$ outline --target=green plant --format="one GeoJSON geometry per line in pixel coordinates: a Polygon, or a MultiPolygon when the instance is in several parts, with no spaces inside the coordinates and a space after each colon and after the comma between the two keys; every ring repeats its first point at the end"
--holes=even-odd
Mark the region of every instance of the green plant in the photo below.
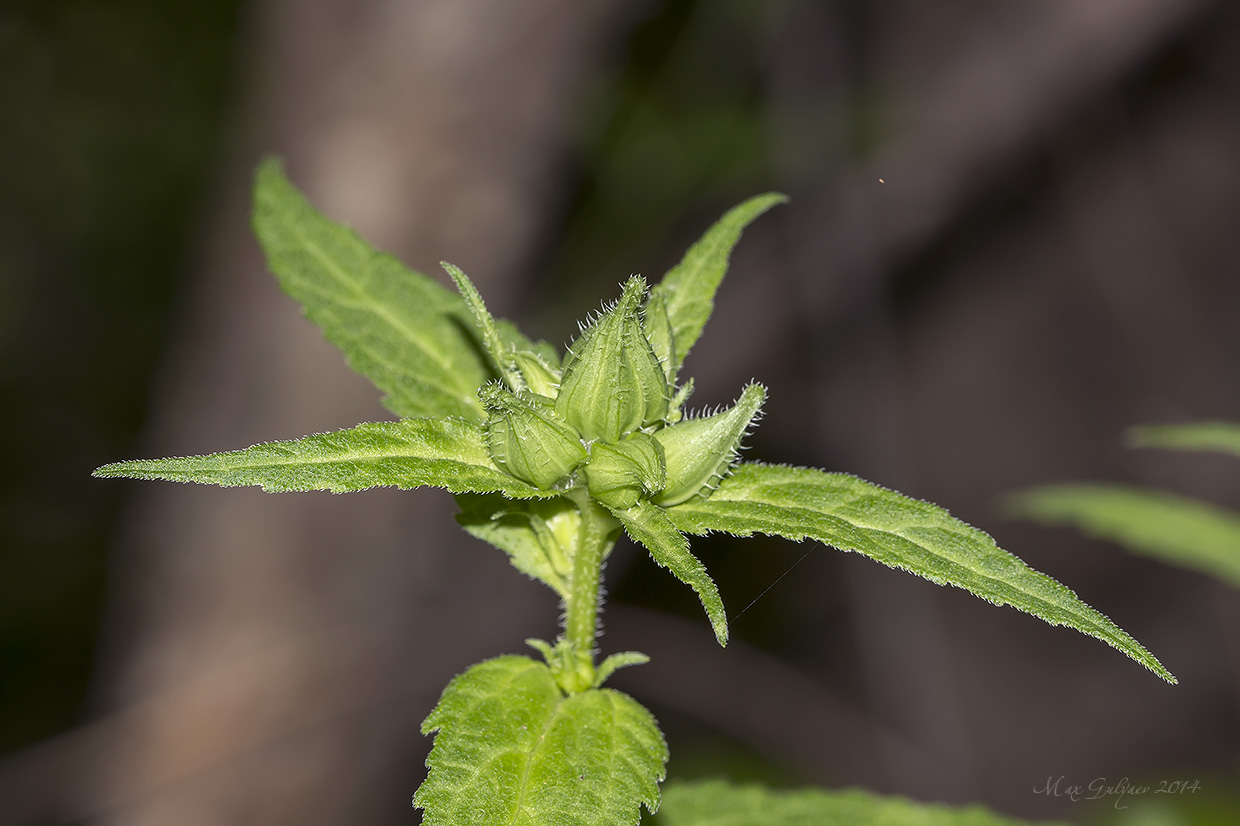
{"type": "MultiPolygon", "coordinates": [[[[1091,483],[1065,483],[1037,487],[1009,495],[1003,504],[1010,515],[1048,524],[1074,525],[1090,536],[1113,541],[1133,552],[1205,574],[1240,588],[1240,513],[1213,504],[1164,491],[1130,485],[1091,483]]],[[[1129,446],[1137,447],[1220,452],[1240,457],[1240,423],[1215,422],[1133,427],[1126,433],[1129,446]]]]}
{"type": "MultiPolygon", "coordinates": [[[[737,450],[765,400],[765,387],[750,383],[733,406],[710,415],[685,415],[693,381],[680,378],[681,366],[708,319],[731,252],[748,223],[784,198],[770,193],[732,208],[653,289],[637,276],[626,281],[619,298],[589,320],[564,356],[491,315],[466,275],[446,263],[459,295],[374,250],[351,231],[324,219],[288,182],[275,161],[259,168],[254,223],[276,277],[356,368],[386,394],[385,405],[401,419],[206,456],[115,463],[96,470],[98,476],[260,486],[271,492],[436,486],[456,494],[464,529],[506,552],[516,568],[554,589],[563,603],[563,631],[555,641],[529,640],[543,660],[508,655],[477,664],[452,681],[422,727],[436,734],[427,778],[414,797],[428,824],[631,824],[658,806],[668,751],[654,717],[632,698],[602,685],[615,669],[647,661],[642,653],[622,652],[597,660],[601,565],[623,532],[697,593],[720,645],[729,637],[724,605],[705,567],[690,551],[687,536],[718,531],[743,536],[759,533],[819,541],[1022,610],[1055,625],[1070,625],[1119,649],[1169,682],[1174,677],[1136,641],[1061,585],[997,547],[989,536],[951,517],[946,511],[845,474],[739,460],[737,450]]],[[[816,793],[794,799],[774,796],[761,806],[809,806],[818,817],[855,824],[913,804],[875,801],[867,796],[816,793]]],[[[711,787],[683,787],[667,823],[690,823],[710,806],[711,787]]],[[[999,823],[987,813],[937,811],[924,822],[999,823]]]]}

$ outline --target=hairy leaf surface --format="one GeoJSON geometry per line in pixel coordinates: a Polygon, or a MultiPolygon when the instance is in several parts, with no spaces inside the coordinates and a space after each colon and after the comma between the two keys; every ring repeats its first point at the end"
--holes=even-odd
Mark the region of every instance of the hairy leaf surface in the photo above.
{"type": "Polygon", "coordinates": [[[827,791],[815,789],[777,791],[756,785],[737,786],[720,781],[670,782],[664,787],[662,808],[658,814],[645,822],[652,826],[1028,826],[1029,822],[997,815],[978,806],[958,807],[920,803],[897,797],[883,797],[859,790],[827,791]]]}
{"type": "Polygon", "coordinates": [[[384,405],[401,417],[457,417],[479,421],[484,414],[474,392],[490,375],[472,338],[473,321],[463,300],[431,279],[409,270],[392,256],[378,252],[352,230],[322,217],[285,177],[277,160],[269,159],[260,165],[255,192],[254,228],[267,255],[269,266],[287,293],[301,303],[306,314],[343,353],[352,368],[370,379],[385,394],[384,405]]]}
{"type": "Polygon", "coordinates": [[[456,521],[469,533],[507,553],[513,566],[522,572],[545,583],[563,597],[568,594],[567,577],[571,567],[564,548],[570,548],[580,522],[580,517],[574,506],[566,500],[555,499],[532,502],[513,502],[499,494],[463,494],[456,497],[461,509],[456,521]]]}
{"type": "Polygon", "coordinates": [[[742,463],[707,500],[691,500],[666,511],[678,529],[697,534],[719,531],[744,536],[761,532],[797,540],[812,538],[846,551],[856,551],[889,566],[906,570],[938,584],[952,584],[996,604],[1010,605],[1055,625],[1068,625],[1110,644],[1172,684],[1176,680],[1149,652],[1107,618],[1081,601],[1071,590],[999,548],[990,536],[952,517],[943,508],[899,494],[849,475],[797,467],[742,463]]]}
{"type": "Polygon", "coordinates": [[[1047,524],[1074,525],[1091,536],[1116,542],[1138,553],[1215,577],[1240,587],[1240,514],[1214,505],[1165,492],[1121,485],[1091,484],[1061,484],[1036,488],[1013,495],[1006,500],[1007,509],[1011,514],[1047,524]]]}
{"type": "Polygon", "coordinates": [[[521,656],[505,656],[480,663],[454,679],[422,726],[423,733],[438,732],[427,762],[430,773],[414,798],[414,805],[423,808],[425,826],[631,826],[638,823],[641,805],[654,812],[659,806],[658,782],[663,778],[668,749],[652,715],[626,694],[609,689],[592,689],[569,696],[562,695],[547,665],[521,656]]]}
{"type": "Polygon", "coordinates": [[[670,372],[673,377],[698,337],[712,312],[714,296],[726,272],[730,255],[747,225],[773,206],[787,201],[786,195],[769,193],[750,198],[729,211],[689,248],[682,260],[665,275],[661,283],[652,289],[655,300],[663,302],[672,328],[674,346],[670,348],[674,367],[670,372]]]}
{"type": "Polygon", "coordinates": [[[1129,443],[1133,446],[1202,451],[1214,451],[1228,453],[1240,458],[1240,423],[1220,421],[1174,425],[1150,425],[1131,428],[1127,434],[1129,443]]]}
{"type": "Polygon", "coordinates": [[[728,638],[726,613],[716,585],[702,564],[689,550],[689,544],[686,538],[669,519],[667,510],[641,500],[637,505],[626,510],[610,509],[630,537],[648,550],[655,562],[666,568],[680,580],[694,589],[704,607],[720,645],[726,645],[728,638]]]}
{"type": "Polygon", "coordinates": [[[98,477],[124,477],[235,486],[259,485],[267,492],[323,490],[340,493],[385,486],[407,489],[425,486],[441,487],[453,492],[501,492],[513,498],[537,498],[552,495],[517,480],[497,468],[488,454],[480,426],[457,419],[407,419],[396,422],[367,423],[349,429],[292,440],[268,442],[240,450],[207,455],[121,462],[103,466],[93,473],[98,477]]]}

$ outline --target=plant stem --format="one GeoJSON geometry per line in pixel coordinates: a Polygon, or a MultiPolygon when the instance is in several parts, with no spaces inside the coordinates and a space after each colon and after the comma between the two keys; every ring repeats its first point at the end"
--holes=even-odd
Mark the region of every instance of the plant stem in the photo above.
{"type": "Polygon", "coordinates": [[[594,645],[597,629],[600,594],[601,564],[614,544],[619,524],[607,511],[591,498],[583,487],[569,492],[581,515],[581,522],[569,580],[564,623],[564,635],[578,656],[592,667],[594,645]]]}

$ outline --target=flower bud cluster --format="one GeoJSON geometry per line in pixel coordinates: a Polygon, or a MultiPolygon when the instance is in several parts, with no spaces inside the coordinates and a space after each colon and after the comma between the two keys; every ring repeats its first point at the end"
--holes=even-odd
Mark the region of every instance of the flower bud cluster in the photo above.
{"type": "Polygon", "coordinates": [[[486,427],[488,448],[497,467],[545,491],[585,486],[593,498],[611,509],[629,509],[644,498],[664,507],[679,504],[695,496],[708,494],[736,460],[739,444],[765,398],[765,389],[756,383],[747,386],[735,406],[709,416],[681,420],[680,406],[689,389],[687,384],[674,394],[675,342],[664,304],[653,299],[643,308],[647,293],[646,281],[634,275],[624,286],[621,297],[582,332],[558,367],[533,354],[516,352],[512,361],[526,381],[526,387],[514,390],[497,381],[483,386],[478,393],[489,415],[486,427]]]}

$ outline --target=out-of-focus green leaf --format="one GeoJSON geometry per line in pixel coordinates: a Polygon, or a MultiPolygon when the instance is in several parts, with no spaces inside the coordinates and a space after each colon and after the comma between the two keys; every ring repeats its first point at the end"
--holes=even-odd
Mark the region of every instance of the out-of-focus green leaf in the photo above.
{"type": "Polygon", "coordinates": [[[1073,525],[1091,536],[1116,542],[1137,553],[1212,576],[1240,587],[1240,514],[1211,504],[1165,492],[1129,486],[1079,483],[1044,486],[1016,493],[1006,499],[1006,510],[1013,515],[1048,524],[1073,525]]]}
{"type": "Polygon", "coordinates": [[[727,270],[730,255],[747,225],[773,206],[787,201],[786,195],[769,193],[751,198],[733,208],[708,229],[704,235],[688,249],[681,262],[666,273],[662,281],[652,289],[652,296],[665,307],[672,330],[674,343],[669,354],[673,362],[669,377],[673,378],[699,336],[713,310],[714,296],[727,270]]]}
{"type": "Polygon", "coordinates": [[[306,314],[343,353],[352,368],[370,379],[385,394],[384,405],[401,417],[459,417],[475,421],[483,419],[483,410],[474,392],[490,376],[470,333],[475,324],[462,298],[422,274],[411,272],[392,256],[378,252],[352,230],[322,217],[286,178],[277,159],[268,159],[258,168],[253,223],[272,269],[285,291],[302,304],[306,314]]]}
{"type": "Polygon", "coordinates": [[[694,589],[705,609],[719,643],[724,647],[728,639],[726,613],[716,585],[700,561],[690,553],[687,539],[668,518],[668,511],[644,500],[627,510],[611,509],[612,514],[621,522],[628,536],[648,550],[655,562],[666,568],[679,579],[694,589]]]}
{"type": "Polygon", "coordinates": [[[658,782],[663,778],[668,749],[653,717],[641,705],[623,693],[608,689],[591,689],[567,696],[559,690],[548,666],[520,656],[506,656],[479,663],[454,679],[422,726],[423,733],[438,732],[427,764],[431,772],[415,796],[414,805],[424,809],[424,826],[632,826],[638,822],[641,804],[653,812],[659,806],[658,782]]]}
{"type": "Polygon", "coordinates": [[[882,797],[860,790],[827,791],[814,789],[777,791],[756,785],[733,785],[722,781],[674,782],[664,785],[662,808],[658,814],[645,820],[648,826],[1029,826],[1031,822],[998,815],[978,806],[956,807],[920,803],[897,797],[882,797]]]}
{"type": "Polygon", "coordinates": [[[1055,625],[1068,625],[1111,645],[1173,684],[1176,680],[1148,651],[1107,618],[1081,601],[1070,589],[1031,568],[1011,554],[999,548],[990,536],[956,519],[940,507],[890,491],[849,475],[806,468],[742,463],[709,498],[689,500],[666,511],[677,528],[696,535],[717,531],[743,536],[761,532],[797,540],[812,538],[846,551],[856,551],[889,566],[906,570],[938,584],[952,584],[998,605],[1010,605],[1055,625]]]}
{"type": "Polygon", "coordinates": [[[120,477],[235,486],[259,485],[267,492],[323,490],[340,493],[385,486],[407,489],[425,486],[441,487],[458,494],[500,492],[512,498],[535,498],[553,495],[521,482],[496,467],[489,456],[480,427],[458,419],[407,419],[396,422],[367,423],[349,429],[292,440],[268,442],[240,450],[207,455],[121,462],[103,466],[93,473],[98,477],[120,477]]]}
{"type": "Polygon", "coordinates": [[[1211,421],[1176,425],[1149,425],[1130,428],[1127,433],[1127,440],[1131,446],[1201,451],[1214,451],[1228,453],[1240,458],[1240,423],[1221,421],[1211,421]]]}

